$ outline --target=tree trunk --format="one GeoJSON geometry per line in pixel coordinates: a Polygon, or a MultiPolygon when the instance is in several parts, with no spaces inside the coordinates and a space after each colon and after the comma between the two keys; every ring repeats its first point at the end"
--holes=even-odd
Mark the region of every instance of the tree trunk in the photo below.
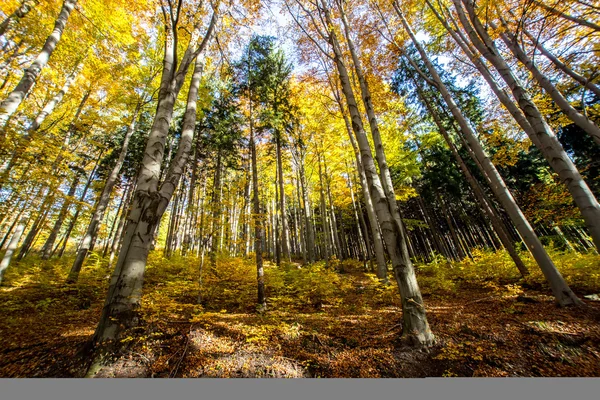
{"type": "Polygon", "coordinates": [[[356,166],[360,180],[365,206],[370,227],[377,267],[376,272],[378,278],[384,283],[388,284],[388,274],[387,265],[385,257],[385,251],[377,217],[371,196],[369,192],[369,185],[361,157],[361,152],[353,135],[353,129],[342,105],[340,99],[336,96],[340,110],[343,115],[346,127],[355,155],[356,166]]]}
{"type": "Polygon", "coordinates": [[[429,112],[432,116],[439,130],[451,151],[463,174],[471,187],[480,206],[491,222],[494,229],[498,235],[502,243],[515,263],[522,276],[526,276],[530,273],[517,253],[505,227],[503,223],[498,216],[492,205],[487,198],[481,187],[458,152],[453,142],[445,128],[437,112],[433,106],[422,91],[417,82],[413,80],[417,86],[417,90],[421,98],[425,104],[429,112]]]}
{"type": "Polygon", "coordinates": [[[575,203],[578,207],[597,248],[600,249],[600,206],[598,202],[573,163],[535,105],[530,99],[524,88],[513,73],[510,67],[500,55],[495,45],[478,19],[472,4],[466,4],[472,26],[463,11],[459,0],[453,0],[460,19],[472,42],[479,50],[485,58],[489,60],[509,87],[523,112],[531,125],[535,134],[531,139],[569,190],[574,199],[575,203]]]}
{"type": "Polygon", "coordinates": [[[462,133],[492,182],[492,189],[511,218],[515,226],[523,238],[525,243],[540,267],[550,285],[558,303],[563,306],[573,304],[583,304],[570,289],[546,252],[534,231],[516,203],[500,175],[483,149],[471,127],[454,101],[450,93],[442,81],[423,48],[414,36],[413,32],[396,3],[393,3],[405,29],[411,38],[434,81],[436,85],[435,89],[439,90],[441,94],[461,128],[462,133]]]}
{"type": "Polygon", "coordinates": [[[341,2],[337,2],[348,45],[358,80],[362,99],[367,115],[372,138],[375,149],[376,158],[381,178],[381,183],[387,198],[389,208],[399,233],[398,239],[401,253],[407,263],[411,263],[407,244],[408,236],[405,228],[402,222],[400,211],[396,200],[396,196],[383,145],[369,87],[362,68],[361,62],[351,37],[349,25],[341,2]]]}
{"type": "Polygon", "coordinates": [[[110,247],[109,260],[109,268],[113,266],[114,258],[116,253],[119,249],[122,241],[123,235],[123,230],[129,214],[131,206],[132,197],[136,187],[135,182],[132,182],[127,189],[126,199],[124,203],[124,207],[121,214],[117,228],[110,247]]]}
{"type": "Polygon", "coordinates": [[[325,157],[323,157],[323,164],[325,176],[326,192],[327,196],[327,200],[329,204],[330,220],[330,227],[332,232],[335,251],[337,257],[342,260],[346,258],[343,244],[340,238],[340,230],[338,227],[337,218],[335,213],[335,209],[331,192],[331,177],[327,168],[327,165],[325,157]]]}
{"type": "Polygon", "coordinates": [[[254,247],[257,271],[257,303],[259,311],[264,311],[266,308],[266,301],[264,279],[264,272],[262,250],[263,252],[263,243],[262,239],[263,235],[263,221],[260,209],[259,189],[258,182],[257,155],[252,119],[252,114],[250,117],[250,144],[253,186],[253,207],[255,231],[254,247]]]}
{"type": "Polygon", "coordinates": [[[0,37],[4,35],[12,23],[14,23],[16,19],[21,19],[25,17],[39,2],[39,0],[21,0],[21,3],[17,9],[11,14],[4,19],[0,24],[0,37]]]}
{"type": "Polygon", "coordinates": [[[47,239],[42,249],[42,254],[41,258],[44,260],[48,260],[52,253],[56,239],[63,224],[69,208],[71,204],[71,200],[75,194],[81,175],[81,171],[76,172],[76,173],[70,188],[65,198],[62,206],[60,210],[50,234],[47,239]]]}
{"type": "Polygon", "coordinates": [[[41,51],[33,62],[24,72],[24,74],[18,85],[14,88],[7,98],[0,105],[0,130],[2,130],[2,135],[6,134],[5,130],[8,120],[17,109],[36,81],[41,71],[47,63],[61,37],[69,16],[76,4],[77,0],[64,0],[61,10],[56,20],[53,31],[44,44],[41,51]]]}
{"type": "Polygon", "coordinates": [[[25,228],[25,224],[22,220],[17,227],[9,243],[8,247],[0,264],[0,285],[2,282],[4,272],[10,264],[11,259],[17,248],[21,237],[25,228]]]}
{"type": "MultiPolygon", "coordinates": [[[[168,205],[179,182],[191,150],[195,128],[198,91],[202,70],[200,59],[196,60],[188,94],[186,110],[184,116],[182,133],[176,155],[170,164],[164,181],[160,187],[157,179],[160,175],[165,139],[168,133],[173,111],[174,103],[181,86],[175,80],[178,75],[168,70],[173,65],[167,65],[170,56],[168,43],[165,50],[165,66],[159,99],[156,114],[146,147],[131,210],[129,215],[122,246],[116,266],[112,275],[108,293],[92,343],[117,339],[122,331],[137,324],[145,269],[154,233],[168,205]]],[[[214,15],[207,35],[210,36],[214,22],[214,15]]],[[[97,365],[93,365],[88,373],[92,373],[97,365]]]]}
{"type": "Polygon", "coordinates": [[[73,73],[68,77],[60,91],[48,102],[40,112],[22,137],[18,137],[16,146],[9,161],[0,169],[0,189],[6,181],[12,169],[23,155],[26,151],[29,144],[34,138],[36,133],[47,116],[51,114],[56,106],[61,101],[71,85],[75,80],[82,66],[80,63],[73,73]]]}
{"type": "Polygon", "coordinates": [[[304,153],[301,154],[299,165],[300,185],[301,187],[305,213],[306,237],[306,244],[309,263],[314,263],[316,259],[315,254],[315,233],[312,221],[312,209],[309,198],[307,185],[304,164],[305,158],[304,153]]]}
{"type": "Polygon", "coordinates": [[[137,118],[141,108],[141,102],[139,102],[133,114],[131,122],[128,127],[120,153],[116,163],[113,167],[110,174],[107,179],[100,197],[93,213],[86,231],[79,245],[76,258],[72,266],[66,282],[72,283],[76,282],[84,261],[88,254],[94,246],[101,221],[109,204],[112,191],[117,181],[128,150],[129,142],[135,130],[137,118]]]}
{"type": "Polygon", "coordinates": [[[286,201],[285,196],[283,173],[282,150],[280,135],[277,133],[276,140],[276,147],[277,167],[279,191],[279,213],[281,220],[281,235],[280,239],[281,243],[282,254],[288,262],[291,261],[289,246],[289,231],[287,219],[286,201]]]}
{"type": "Polygon", "coordinates": [[[324,192],[325,190],[322,170],[321,165],[321,155],[319,152],[318,157],[318,162],[319,182],[320,186],[319,190],[320,202],[320,207],[319,205],[320,212],[322,232],[324,241],[323,248],[324,246],[324,257],[327,263],[329,263],[329,260],[332,255],[332,251],[329,222],[328,219],[328,214],[325,200],[325,196],[324,192]]]}
{"type": "Polygon", "coordinates": [[[353,130],[357,140],[375,209],[392,264],[402,300],[403,318],[403,337],[409,343],[415,346],[429,346],[433,344],[434,338],[427,321],[425,309],[412,264],[407,255],[405,232],[401,230],[390,211],[391,208],[376,169],[367,137],[363,127],[361,118],[346,67],[343,61],[341,49],[334,30],[331,17],[324,1],[322,1],[323,13],[328,27],[329,43],[334,53],[334,61],[338,72],[341,85],[351,117],[353,130]]]}
{"type": "Polygon", "coordinates": [[[219,232],[221,228],[219,219],[221,214],[221,196],[222,186],[221,182],[222,162],[221,150],[219,148],[217,155],[215,170],[215,175],[213,184],[212,205],[211,243],[210,258],[210,265],[212,269],[216,267],[218,244],[218,236],[217,232],[219,232]]]}
{"type": "Polygon", "coordinates": [[[103,154],[103,151],[101,151],[95,163],[94,167],[89,175],[81,195],[77,204],[75,213],[71,219],[68,227],[61,247],[58,253],[58,258],[62,257],[68,243],[70,236],[79,217],[81,211],[82,205],[84,201],[97,169],[99,163],[103,154]]]}

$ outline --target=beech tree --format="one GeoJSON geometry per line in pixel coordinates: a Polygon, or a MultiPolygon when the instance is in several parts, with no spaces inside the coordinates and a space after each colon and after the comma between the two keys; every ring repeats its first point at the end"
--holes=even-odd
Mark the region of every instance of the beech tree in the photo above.
{"type": "Polygon", "coordinates": [[[35,83],[41,71],[46,65],[50,57],[53,53],[62,35],[70,15],[74,8],[77,2],[76,0],[64,0],[61,11],[56,19],[54,29],[51,34],[47,39],[38,55],[34,61],[24,72],[23,76],[18,84],[12,91],[7,98],[0,103],[0,129],[2,129],[2,139],[6,135],[4,131],[10,117],[15,112],[35,83]]]}
{"type": "Polygon", "coordinates": [[[181,2],[176,5],[168,4],[161,4],[164,21],[164,52],[163,67],[154,122],[150,131],[133,198],[132,205],[124,232],[123,242],[114,271],[103,311],[93,341],[100,342],[117,338],[123,328],[134,326],[138,320],[137,314],[143,283],[143,275],[154,232],[162,215],[166,209],[179,181],[190,152],[195,128],[198,90],[202,73],[202,60],[201,56],[212,36],[219,17],[218,6],[212,8],[208,27],[204,26],[203,14],[207,14],[200,4],[189,11],[197,15],[196,21],[191,21],[193,28],[183,55],[179,60],[178,55],[180,17],[188,5],[181,2]],[[165,142],[168,134],[176,99],[183,86],[188,70],[194,64],[192,80],[189,89],[181,139],[175,157],[171,162],[162,182],[160,180],[165,142]]]}

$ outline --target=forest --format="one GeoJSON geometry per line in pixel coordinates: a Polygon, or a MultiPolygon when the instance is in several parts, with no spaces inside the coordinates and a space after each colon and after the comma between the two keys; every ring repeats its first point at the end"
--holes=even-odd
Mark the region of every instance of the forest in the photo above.
{"type": "Polygon", "coordinates": [[[265,378],[600,377],[600,51],[600,2],[589,0],[0,0],[0,377],[265,378]]]}

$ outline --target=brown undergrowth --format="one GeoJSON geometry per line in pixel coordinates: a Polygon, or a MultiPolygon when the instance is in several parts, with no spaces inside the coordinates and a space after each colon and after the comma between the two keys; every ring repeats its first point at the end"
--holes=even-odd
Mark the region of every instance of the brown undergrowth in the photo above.
{"type": "MultiPolygon", "coordinates": [[[[439,343],[427,352],[404,349],[401,343],[401,312],[396,285],[385,287],[357,261],[334,261],[302,267],[298,264],[266,265],[266,282],[269,300],[267,313],[255,312],[255,274],[252,259],[220,258],[216,267],[205,266],[200,289],[198,259],[175,257],[166,260],[157,251],[150,256],[142,308],[144,324],[123,338],[123,351],[111,366],[97,374],[102,377],[400,377],[455,376],[600,376],[600,307],[596,301],[586,300],[589,307],[583,310],[557,308],[539,273],[531,266],[532,276],[525,280],[519,278],[504,253],[491,254],[482,251],[473,253],[474,259],[451,265],[441,260],[418,268],[418,272],[430,323],[439,343]]],[[[91,260],[76,285],[64,285],[71,259],[58,261],[30,260],[10,267],[0,292],[0,377],[66,377],[81,376],[85,367],[74,356],[92,333],[99,316],[110,272],[104,260],[91,260]]],[[[599,256],[554,253],[553,258],[577,294],[582,296],[600,292],[597,273],[600,269],[599,256]]]]}

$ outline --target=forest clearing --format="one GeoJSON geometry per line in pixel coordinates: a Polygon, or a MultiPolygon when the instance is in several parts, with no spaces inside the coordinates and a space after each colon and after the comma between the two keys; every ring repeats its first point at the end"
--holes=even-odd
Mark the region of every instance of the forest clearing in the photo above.
{"type": "Polygon", "coordinates": [[[600,5],[588,0],[241,0],[0,0],[0,377],[261,378],[572,377],[600,377],[600,32],[600,5]]]}

